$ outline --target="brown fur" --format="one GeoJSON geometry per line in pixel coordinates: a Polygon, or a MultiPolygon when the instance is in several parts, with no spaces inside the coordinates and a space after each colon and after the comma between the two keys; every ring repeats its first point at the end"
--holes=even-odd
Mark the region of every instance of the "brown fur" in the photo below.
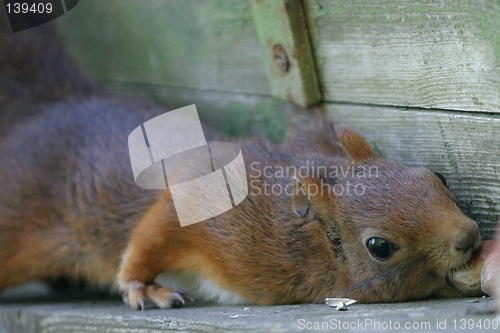
{"type": "MultiPolygon", "coordinates": [[[[446,281],[450,272],[466,264],[480,240],[477,225],[460,212],[450,191],[427,167],[413,168],[378,157],[360,135],[342,126],[335,128],[324,116],[298,117],[292,122],[284,142],[279,145],[252,138],[238,141],[245,160],[250,188],[249,196],[235,208],[209,220],[180,228],[169,191],[150,191],[139,188],[134,184],[127,149],[127,135],[146,120],[167,110],[148,101],[106,94],[75,72],[68,60],[66,70],[55,69],[49,81],[43,75],[22,88],[32,97],[26,102],[35,112],[19,120],[3,120],[5,130],[0,141],[0,245],[0,290],[33,279],[43,279],[67,276],[105,286],[118,285],[127,303],[134,308],[140,308],[147,299],[162,307],[171,307],[186,296],[155,284],[155,277],[163,271],[178,271],[196,274],[256,304],[283,304],[321,301],[325,297],[337,296],[354,298],[361,302],[393,302],[439,296],[455,296],[459,293],[446,281]],[[398,245],[398,249],[390,259],[381,262],[370,255],[365,244],[370,237],[381,237],[398,245]],[[262,166],[304,166],[311,162],[307,174],[266,177],[251,165],[257,161],[262,166]],[[76,78],[65,86],[74,87],[47,98],[40,87],[59,80],[76,78]],[[292,184],[293,195],[262,195],[264,181],[284,187],[292,184]],[[331,188],[350,185],[366,189],[363,195],[331,194],[331,188]],[[324,170],[317,172],[313,166],[355,168],[356,174],[332,175],[324,170]],[[356,173],[369,167],[378,169],[376,177],[359,177],[356,173]],[[313,188],[324,189],[323,193],[314,193],[313,188]]],[[[18,74],[5,59],[11,58],[20,45],[30,48],[28,32],[14,36],[0,34],[0,41],[4,54],[0,59],[4,84],[12,87],[18,74]]],[[[0,113],[7,109],[11,115],[22,111],[24,103],[12,102],[16,95],[8,95],[0,113]]],[[[205,128],[208,142],[222,136],[205,128]]],[[[46,58],[43,63],[57,65],[46,58]]]]}

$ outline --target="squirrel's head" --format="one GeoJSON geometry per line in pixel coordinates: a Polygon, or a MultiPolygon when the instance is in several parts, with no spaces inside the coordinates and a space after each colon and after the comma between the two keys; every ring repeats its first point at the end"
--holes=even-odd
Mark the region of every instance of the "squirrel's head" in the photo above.
{"type": "Polygon", "coordinates": [[[336,293],[339,297],[352,297],[364,302],[401,301],[441,295],[451,288],[447,280],[449,273],[467,263],[473,251],[480,246],[481,240],[477,224],[461,212],[444,178],[425,167],[410,167],[379,157],[361,136],[343,126],[335,126],[335,131],[348,156],[347,162],[340,166],[327,167],[321,172],[303,177],[292,177],[296,188],[292,201],[296,215],[316,221],[322,225],[343,271],[334,273],[340,275],[346,287],[342,292],[336,293]]]}

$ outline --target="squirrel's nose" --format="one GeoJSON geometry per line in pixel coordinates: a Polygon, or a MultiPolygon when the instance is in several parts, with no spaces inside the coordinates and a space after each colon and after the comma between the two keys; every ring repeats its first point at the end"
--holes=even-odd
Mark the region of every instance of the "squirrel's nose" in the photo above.
{"type": "Polygon", "coordinates": [[[456,251],[465,253],[470,249],[474,250],[478,248],[481,243],[481,239],[477,225],[475,223],[468,228],[467,232],[463,233],[461,237],[458,238],[454,246],[456,251]]]}
{"type": "Polygon", "coordinates": [[[464,252],[464,253],[468,251],[469,249],[473,248],[474,244],[475,243],[468,243],[471,245],[463,245],[455,246],[455,250],[458,252],[464,252]]]}

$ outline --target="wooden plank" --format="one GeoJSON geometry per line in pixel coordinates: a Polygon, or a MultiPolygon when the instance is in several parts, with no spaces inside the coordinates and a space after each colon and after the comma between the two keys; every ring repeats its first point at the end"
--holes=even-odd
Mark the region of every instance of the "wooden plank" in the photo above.
{"type": "Polygon", "coordinates": [[[472,111],[500,112],[500,2],[493,0],[471,1],[455,1],[451,0],[435,1],[383,0],[379,1],[365,0],[308,0],[306,8],[309,14],[309,24],[315,33],[316,51],[324,96],[326,101],[361,103],[365,104],[411,106],[415,107],[472,111]]]}
{"type": "Polygon", "coordinates": [[[461,209],[472,218],[479,223],[483,237],[490,237],[496,227],[500,214],[500,115],[483,116],[472,113],[384,107],[357,106],[331,103],[324,106],[335,122],[341,122],[358,131],[373,144],[383,156],[410,165],[426,165],[445,176],[450,187],[457,197],[461,209]]]}
{"type": "Polygon", "coordinates": [[[319,87],[314,60],[311,47],[302,1],[276,0],[251,0],[254,20],[271,88],[271,95],[303,106],[309,106],[321,102],[321,93],[319,87]]]}
{"type": "Polygon", "coordinates": [[[257,37],[253,27],[251,8],[247,0],[212,0],[208,1],[190,0],[177,1],[161,0],[150,0],[146,3],[141,0],[101,0],[99,1],[82,1],[71,11],[57,20],[60,32],[65,39],[68,49],[77,61],[88,72],[101,80],[118,81],[172,86],[258,94],[268,94],[268,85],[257,37]]]}
{"type": "Polygon", "coordinates": [[[379,322],[380,328],[368,331],[385,332],[395,332],[394,327],[402,327],[406,324],[413,323],[413,327],[426,327],[425,332],[433,333],[442,332],[446,321],[452,328],[454,320],[458,325],[461,320],[470,320],[476,323],[495,320],[495,314],[485,312],[481,315],[469,313],[471,309],[484,310],[493,308],[493,299],[467,298],[444,300],[430,300],[391,304],[357,304],[350,306],[348,311],[338,312],[323,304],[307,304],[272,306],[201,306],[178,309],[148,309],[144,311],[131,310],[120,301],[115,302],[94,300],[90,302],[75,301],[55,302],[48,297],[45,303],[38,301],[26,304],[0,303],[0,332],[19,333],[65,333],[69,332],[90,333],[150,333],[173,332],[283,332],[326,331],[336,331],[345,332],[340,323],[348,323],[352,327],[377,327],[372,322],[379,322]],[[371,324],[365,324],[365,319],[369,319],[371,324]],[[471,305],[470,301],[480,303],[471,305]],[[359,326],[360,317],[363,326],[359,326]],[[437,323],[443,323],[438,328],[437,323]]]}

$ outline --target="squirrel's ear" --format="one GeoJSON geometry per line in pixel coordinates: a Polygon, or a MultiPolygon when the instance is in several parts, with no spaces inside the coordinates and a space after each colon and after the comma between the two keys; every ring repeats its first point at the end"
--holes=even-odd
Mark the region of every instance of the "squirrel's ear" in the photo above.
{"type": "Polygon", "coordinates": [[[341,124],[334,125],[334,127],[336,134],[343,146],[346,151],[353,160],[362,162],[370,159],[378,157],[371,147],[365,140],[362,136],[341,124]]]}

